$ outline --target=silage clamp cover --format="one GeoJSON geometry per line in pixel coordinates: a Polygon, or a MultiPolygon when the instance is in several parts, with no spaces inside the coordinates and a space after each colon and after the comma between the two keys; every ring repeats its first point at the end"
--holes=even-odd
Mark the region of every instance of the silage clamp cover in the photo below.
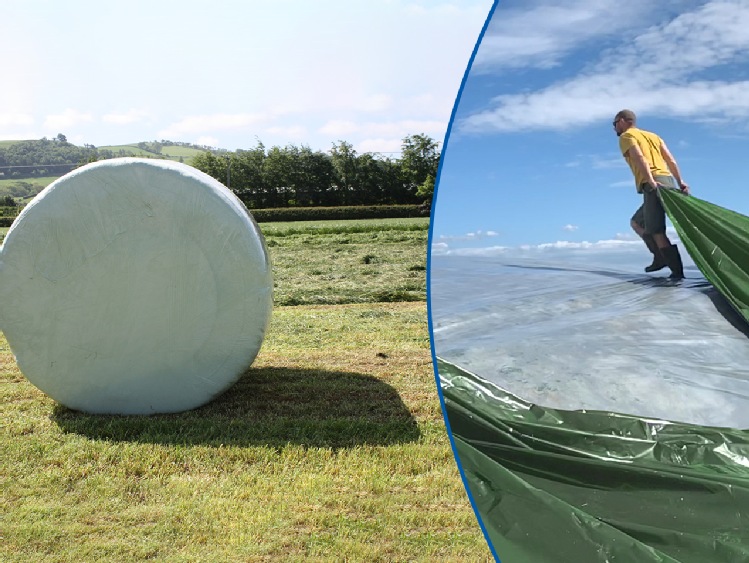
{"type": "Polygon", "coordinates": [[[685,248],[707,280],[721,293],[744,319],[749,321],[749,217],[714,204],[691,195],[686,195],[672,189],[658,189],[660,199],[685,248]]]}
{"type": "Polygon", "coordinates": [[[503,563],[545,562],[678,563],[749,562],[749,432],[677,423],[599,411],[567,411],[544,408],[527,402],[476,375],[438,357],[437,365],[446,409],[461,466],[492,545],[503,563]]]}

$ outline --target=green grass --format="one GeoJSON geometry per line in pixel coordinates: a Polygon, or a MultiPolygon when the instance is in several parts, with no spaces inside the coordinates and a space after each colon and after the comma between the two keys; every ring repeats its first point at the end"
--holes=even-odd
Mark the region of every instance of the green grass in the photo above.
{"type": "Polygon", "coordinates": [[[260,225],[271,255],[274,277],[274,301],[277,305],[334,304],[381,302],[426,301],[426,245],[428,234],[428,219],[406,220],[384,220],[328,222],[270,223],[260,225]]]}
{"type": "Polygon", "coordinates": [[[0,434],[4,483],[3,536],[0,557],[3,561],[137,561],[145,559],[168,561],[324,560],[393,561],[489,561],[488,551],[471,512],[446,437],[429,360],[424,304],[372,304],[331,307],[278,308],[260,356],[240,381],[216,401],[189,413],[148,417],[91,416],[71,411],[57,404],[30,385],[18,371],[2,339],[0,357],[3,425],[0,434]]]}
{"type": "Polygon", "coordinates": [[[191,164],[192,158],[204,151],[190,147],[174,145],[170,145],[162,147],[161,153],[157,153],[141,149],[137,145],[125,145],[103,146],[96,148],[101,149],[112,150],[116,156],[119,150],[123,150],[128,153],[132,153],[131,156],[142,157],[163,157],[177,161],[182,157],[185,164],[191,164]]]}
{"type": "MultiPolygon", "coordinates": [[[[277,306],[258,358],[237,384],[208,405],[186,413],[148,417],[92,416],[69,410],[41,393],[21,375],[4,338],[0,333],[0,446],[0,473],[3,477],[1,560],[11,562],[135,561],[148,560],[185,562],[242,561],[491,561],[490,554],[466,497],[446,435],[430,360],[425,302],[365,303],[338,305],[277,306]]],[[[271,247],[279,296],[302,289],[287,287],[287,280],[303,276],[309,285],[302,294],[328,296],[340,292],[309,272],[313,255],[360,247],[354,254],[362,260],[369,241],[336,242],[339,236],[379,237],[370,266],[386,269],[424,260],[425,244],[409,237],[426,231],[398,231],[373,220],[370,233],[279,235],[279,245],[271,247]]],[[[336,261],[343,285],[350,278],[364,278],[354,257],[349,262],[336,261]]],[[[383,292],[394,291],[393,281],[378,280],[362,294],[377,286],[383,292]]]]}
{"type": "Polygon", "coordinates": [[[161,156],[156,153],[146,150],[142,149],[136,145],[126,145],[105,146],[97,147],[97,149],[104,150],[110,150],[114,152],[116,157],[119,150],[123,150],[127,153],[130,153],[126,156],[139,156],[148,157],[161,156]]]}
{"type": "Polygon", "coordinates": [[[280,236],[302,232],[309,233],[315,232],[322,234],[329,232],[363,232],[381,229],[398,230],[429,230],[429,217],[423,217],[412,218],[370,219],[354,220],[287,222],[279,222],[263,223],[259,226],[264,233],[280,236]]]}
{"type": "MultiPolygon", "coordinates": [[[[7,195],[10,195],[9,188],[11,185],[19,182],[25,182],[37,186],[38,190],[34,195],[59,178],[59,176],[50,176],[46,177],[23,178],[19,179],[0,179],[0,197],[7,195]]],[[[34,198],[32,196],[26,199],[34,198]]]]}
{"type": "Polygon", "coordinates": [[[175,158],[183,157],[186,163],[188,162],[194,157],[204,152],[203,150],[185,146],[177,145],[170,145],[162,148],[162,154],[175,158]]]}

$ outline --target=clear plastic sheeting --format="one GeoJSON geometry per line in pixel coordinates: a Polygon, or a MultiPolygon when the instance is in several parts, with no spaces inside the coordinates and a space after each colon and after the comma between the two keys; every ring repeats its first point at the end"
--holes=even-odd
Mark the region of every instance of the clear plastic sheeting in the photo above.
{"type": "Polygon", "coordinates": [[[55,181],[37,196],[15,221],[0,248],[0,324],[23,374],[42,391],[69,408],[93,413],[138,414],[177,412],[200,406],[229,388],[252,363],[261,346],[272,308],[272,273],[265,242],[252,216],[231,191],[209,176],[187,165],[161,160],[125,158],[91,163],[55,181]]]}
{"type": "Polygon", "coordinates": [[[591,246],[587,248],[542,248],[431,255],[430,300],[435,355],[480,376],[524,400],[549,408],[608,411],[700,425],[749,428],[749,328],[723,296],[705,279],[678,240],[688,279],[677,281],[668,280],[669,269],[649,275],[642,271],[652,258],[641,242],[591,246]]]}

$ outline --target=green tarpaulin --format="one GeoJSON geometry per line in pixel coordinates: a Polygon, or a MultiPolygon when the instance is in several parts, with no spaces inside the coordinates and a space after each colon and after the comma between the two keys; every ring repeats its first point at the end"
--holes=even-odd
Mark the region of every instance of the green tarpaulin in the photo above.
{"type": "Polygon", "coordinates": [[[447,415],[465,478],[490,541],[502,563],[585,562],[638,563],[661,562],[697,563],[749,561],[749,432],[673,423],[603,412],[551,410],[532,405],[481,378],[439,358],[437,364],[447,415]]]}
{"type": "Polygon", "coordinates": [[[664,207],[687,251],[703,274],[742,316],[749,322],[749,217],[724,208],[691,195],[687,196],[676,190],[660,188],[659,193],[664,207]]]}

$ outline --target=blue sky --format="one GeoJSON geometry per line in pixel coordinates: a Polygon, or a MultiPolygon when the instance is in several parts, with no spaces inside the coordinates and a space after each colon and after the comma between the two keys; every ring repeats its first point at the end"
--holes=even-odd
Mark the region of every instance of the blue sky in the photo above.
{"type": "Polygon", "coordinates": [[[502,248],[540,245],[565,247],[635,240],[628,221],[640,203],[630,171],[620,155],[611,123],[616,111],[627,107],[637,113],[639,126],[659,133],[671,149],[694,195],[749,216],[749,3],[729,0],[600,2],[589,0],[499,0],[466,80],[448,138],[435,202],[432,242],[433,253],[490,253],[502,248]]]}
{"type": "Polygon", "coordinates": [[[327,151],[339,139],[351,142],[358,152],[398,152],[404,135],[423,132],[442,143],[467,63],[493,2],[487,0],[217,0],[210,2],[191,0],[132,0],[125,3],[104,3],[92,0],[2,0],[0,11],[4,85],[0,90],[0,140],[35,139],[65,134],[71,142],[98,146],[163,139],[196,143],[230,149],[255,147],[257,138],[267,146],[294,144],[327,151]]]}

